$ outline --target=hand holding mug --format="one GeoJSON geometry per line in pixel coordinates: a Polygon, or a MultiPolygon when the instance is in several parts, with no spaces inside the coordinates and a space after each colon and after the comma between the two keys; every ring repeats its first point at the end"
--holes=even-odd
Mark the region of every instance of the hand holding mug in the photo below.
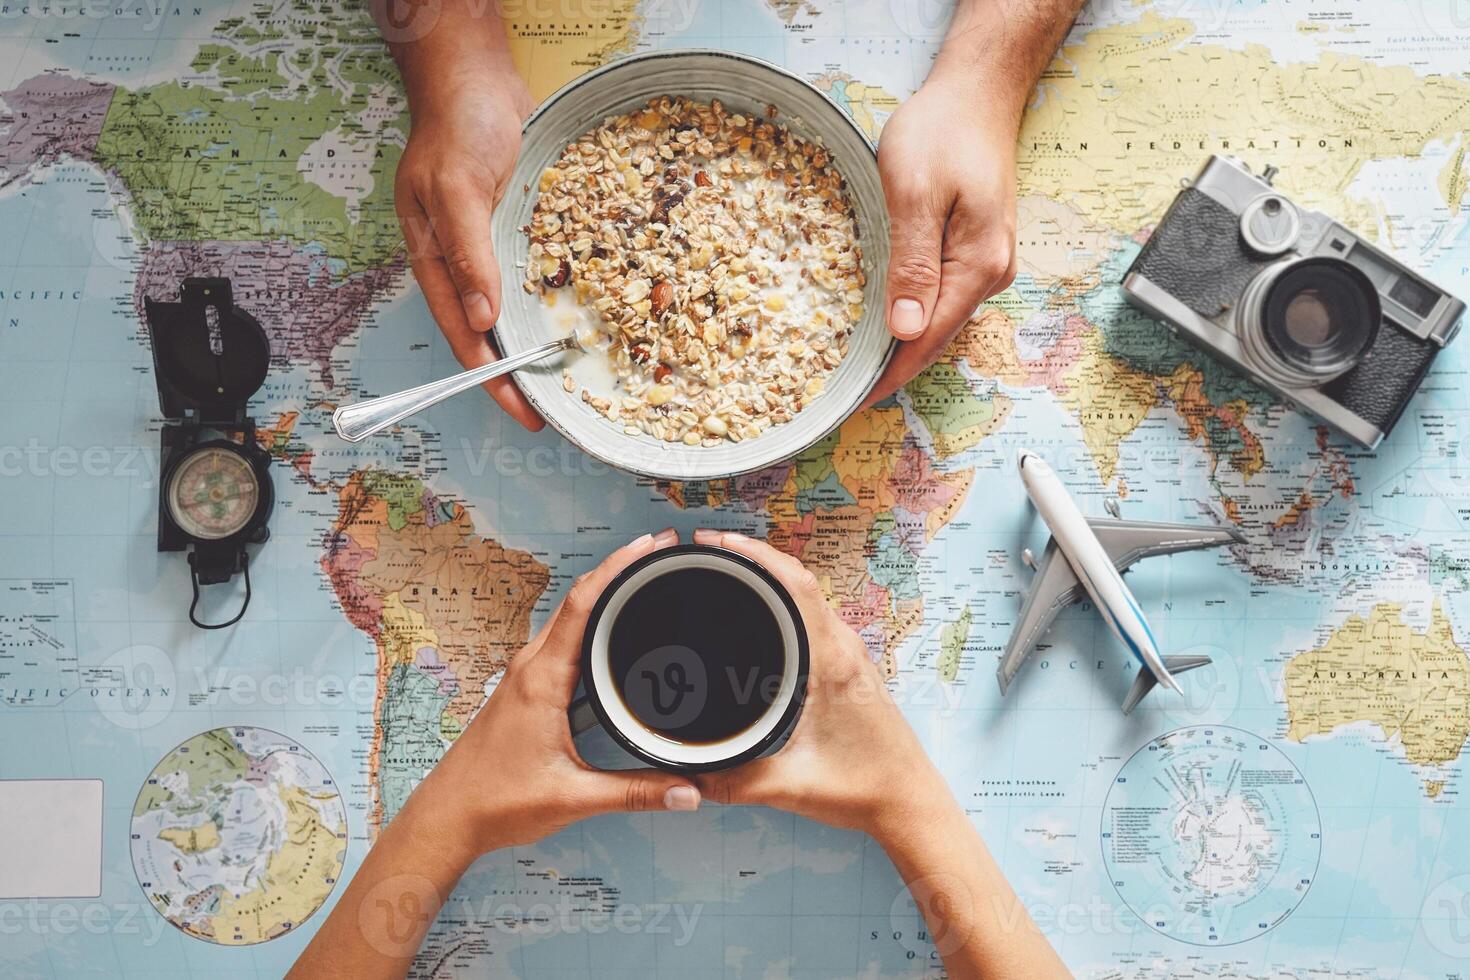
{"type": "Polygon", "coordinates": [[[951,795],[889,693],[862,640],[833,611],[814,575],[795,558],[743,534],[700,530],[694,542],[726,548],[759,563],[775,576],[795,600],[807,631],[811,664],[804,713],[788,743],[779,751],[732,770],[695,777],[703,796],[722,803],[767,805],[835,826],[865,831],[881,841],[912,826],[921,815],[955,808],[951,795]]]}
{"type": "Polygon", "coordinates": [[[696,810],[700,799],[697,789],[685,778],[653,770],[611,772],[590,768],[576,753],[567,714],[578,681],[582,637],[590,612],[607,585],[629,565],[648,555],[677,543],[677,533],[669,529],[654,535],[646,535],[615,551],[595,569],[578,578],[551,619],[515,657],[490,698],[410,800],[410,806],[425,800],[443,807],[442,820],[464,829],[457,839],[472,842],[476,853],[535,842],[581,819],[609,811],[696,810]]]}

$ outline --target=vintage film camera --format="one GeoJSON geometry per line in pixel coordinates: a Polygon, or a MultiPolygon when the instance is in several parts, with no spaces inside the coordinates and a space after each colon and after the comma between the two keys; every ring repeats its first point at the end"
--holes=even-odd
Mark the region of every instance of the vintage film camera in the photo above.
{"type": "Polygon", "coordinates": [[[1123,292],[1130,302],[1163,321],[1174,331],[1369,449],[1376,447],[1401,416],[1441,348],[1455,336],[1465,304],[1429,282],[1326,215],[1297,206],[1271,187],[1275,167],[1256,177],[1238,160],[1216,155],[1209,159],[1193,182],[1179,194],[1122,280],[1123,292]]]}

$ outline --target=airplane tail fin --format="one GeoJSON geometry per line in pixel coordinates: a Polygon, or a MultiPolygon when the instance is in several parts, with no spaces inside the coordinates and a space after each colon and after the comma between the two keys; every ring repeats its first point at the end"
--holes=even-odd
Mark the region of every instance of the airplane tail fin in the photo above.
{"type": "MultiPolygon", "coordinates": [[[[1134,682],[1123,704],[1123,714],[1129,714],[1160,681],[1148,667],[1140,667],[1134,682]]],[[[1163,657],[1164,666],[1169,675],[1175,675],[1204,666],[1212,662],[1208,656],[1198,655],[1175,655],[1163,657]]],[[[1178,691],[1177,680],[1174,685],[1178,691]]]]}

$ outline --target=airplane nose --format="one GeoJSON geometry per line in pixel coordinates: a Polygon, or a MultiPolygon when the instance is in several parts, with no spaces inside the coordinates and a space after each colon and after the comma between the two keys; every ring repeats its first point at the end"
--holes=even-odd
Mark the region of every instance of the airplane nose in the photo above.
{"type": "Polygon", "coordinates": [[[1018,449],[1016,456],[1016,463],[1018,470],[1024,469],[1025,464],[1028,458],[1034,456],[1029,450],[1023,449],[1018,449]]]}

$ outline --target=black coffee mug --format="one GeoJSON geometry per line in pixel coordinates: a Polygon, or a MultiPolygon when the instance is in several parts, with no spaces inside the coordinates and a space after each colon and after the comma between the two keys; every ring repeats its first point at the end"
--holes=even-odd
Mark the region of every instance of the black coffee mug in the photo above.
{"type": "Polygon", "coordinates": [[[675,772],[702,772],[730,768],[775,750],[793,730],[805,700],[809,663],[808,641],[800,613],[786,589],[763,567],[735,551],[700,545],[683,545],[654,552],[627,567],[598,598],[584,633],[580,663],[585,696],[573,705],[571,715],[574,736],[599,724],[623,749],[647,764],[675,772]]]}

